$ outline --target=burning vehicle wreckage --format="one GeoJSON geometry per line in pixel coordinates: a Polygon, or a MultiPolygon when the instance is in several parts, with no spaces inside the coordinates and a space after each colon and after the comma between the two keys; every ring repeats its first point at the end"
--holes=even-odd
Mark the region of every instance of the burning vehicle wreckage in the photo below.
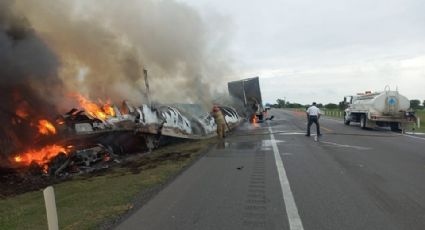
{"type": "MultiPolygon", "coordinates": [[[[133,106],[125,100],[120,107],[106,103],[99,105],[80,96],[79,102],[83,110],[73,109],[67,113],[59,116],[54,122],[42,119],[35,125],[38,129],[39,136],[31,149],[18,153],[11,153],[6,164],[0,165],[0,172],[4,174],[11,171],[25,171],[34,174],[46,176],[62,177],[94,171],[107,168],[114,164],[119,164],[122,156],[133,153],[147,153],[163,144],[175,141],[210,138],[216,135],[216,125],[212,116],[199,105],[191,104],[165,105],[148,105],[144,104],[138,107],[133,106]]],[[[243,120],[233,108],[225,106],[220,106],[228,125],[228,128],[233,129],[243,120]]],[[[5,140],[0,146],[2,152],[8,151],[9,141],[5,140]]],[[[22,122],[18,112],[14,122],[22,122]]],[[[4,128],[0,132],[5,132],[4,128]]]]}

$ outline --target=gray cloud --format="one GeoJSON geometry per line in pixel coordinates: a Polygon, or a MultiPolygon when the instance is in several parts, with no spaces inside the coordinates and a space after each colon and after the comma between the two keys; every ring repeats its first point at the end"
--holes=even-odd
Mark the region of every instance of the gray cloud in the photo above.
{"type": "Polygon", "coordinates": [[[215,10],[224,14],[231,15],[233,22],[237,27],[232,49],[236,51],[236,56],[240,57],[237,67],[242,77],[258,75],[262,77],[263,90],[266,100],[273,102],[277,98],[285,96],[293,101],[309,103],[313,96],[324,102],[337,102],[345,94],[354,93],[366,90],[382,90],[387,83],[394,88],[398,85],[401,92],[412,98],[424,99],[425,95],[419,86],[425,84],[425,63],[423,59],[425,52],[425,13],[425,2],[420,0],[361,1],[335,0],[316,1],[312,0],[300,0],[282,1],[278,0],[258,1],[240,1],[184,0],[204,11],[215,10]],[[329,95],[331,90],[336,95],[329,95]]]}

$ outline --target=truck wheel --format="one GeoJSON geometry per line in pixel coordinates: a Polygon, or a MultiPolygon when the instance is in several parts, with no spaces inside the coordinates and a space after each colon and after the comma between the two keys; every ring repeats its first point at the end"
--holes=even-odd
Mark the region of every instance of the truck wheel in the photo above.
{"type": "Polygon", "coordinates": [[[344,115],[344,124],[346,125],[350,125],[350,120],[346,118],[348,117],[347,116],[345,112],[344,115]]]}
{"type": "Polygon", "coordinates": [[[360,126],[362,129],[366,129],[367,118],[366,115],[362,114],[360,118],[360,126]]]}
{"type": "Polygon", "coordinates": [[[402,131],[401,130],[399,127],[399,123],[391,123],[390,127],[391,129],[391,131],[398,132],[402,131]]]}

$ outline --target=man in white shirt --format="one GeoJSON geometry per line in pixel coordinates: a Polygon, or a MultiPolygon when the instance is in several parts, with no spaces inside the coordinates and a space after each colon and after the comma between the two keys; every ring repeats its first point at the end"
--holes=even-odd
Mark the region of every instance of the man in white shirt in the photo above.
{"type": "Polygon", "coordinates": [[[317,135],[320,136],[321,136],[320,131],[320,126],[318,121],[320,117],[321,113],[319,108],[316,107],[316,103],[314,102],[313,101],[313,105],[308,108],[306,112],[308,117],[308,123],[307,132],[306,136],[310,136],[310,129],[312,124],[315,123],[316,127],[317,135]]]}

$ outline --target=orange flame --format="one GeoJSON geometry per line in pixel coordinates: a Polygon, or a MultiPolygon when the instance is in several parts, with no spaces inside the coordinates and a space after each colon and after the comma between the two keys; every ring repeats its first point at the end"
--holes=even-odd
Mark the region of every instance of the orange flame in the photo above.
{"type": "Polygon", "coordinates": [[[56,129],[54,125],[48,121],[43,119],[44,120],[39,120],[38,124],[37,128],[38,126],[39,133],[44,134],[42,135],[56,134],[56,129]]]}
{"type": "Polygon", "coordinates": [[[60,153],[63,153],[68,154],[68,151],[63,147],[59,145],[50,145],[46,146],[41,149],[37,150],[36,149],[32,149],[26,152],[17,155],[13,158],[16,163],[24,164],[25,165],[29,165],[33,162],[34,162],[42,166],[47,164],[52,158],[56,156],[60,153]]]}
{"type": "Polygon", "coordinates": [[[254,114],[251,119],[251,123],[256,124],[256,117],[254,114]]]}
{"type": "Polygon", "coordinates": [[[18,108],[15,113],[16,115],[22,118],[27,118],[28,116],[28,112],[22,109],[23,108],[18,108]]]}
{"type": "Polygon", "coordinates": [[[99,119],[103,121],[112,116],[115,116],[115,112],[111,105],[108,103],[104,103],[100,102],[105,105],[101,106],[87,99],[81,95],[77,94],[76,95],[77,99],[80,105],[85,111],[87,114],[91,116],[99,119]]]}
{"type": "Polygon", "coordinates": [[[252,125],[255,127],[259,127],[259,124],[258,126],[256,115],[253,115],[251,121],[252,125]]]}
{"type": "Polygon", "coordinates": [[[22,157],[21,156],[18,156],[14,157],[15,162],[22,162],[22,157]]]}
{"type": "Polygon", "coordinates": [[[105,105],[104,103],[103,109],[107,115],[111,116],[115,116],[115,112],[112,106],[108,103],[106,103],[105,105]]]}

